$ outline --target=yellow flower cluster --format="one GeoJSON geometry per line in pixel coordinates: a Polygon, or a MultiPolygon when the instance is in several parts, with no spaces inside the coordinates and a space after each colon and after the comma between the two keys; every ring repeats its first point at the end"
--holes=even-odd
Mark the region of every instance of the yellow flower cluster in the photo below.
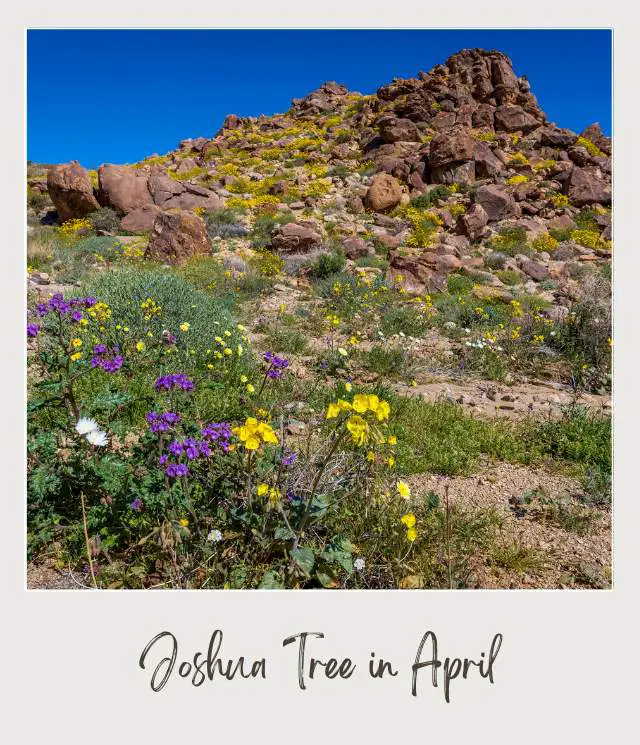
{"type": "Polygon", "coordinates": [[[59,228],[58,233],[60,237],[67,240],[76,238],[82,233],[86,233],[93,230],[93,225],[90,220],[85,218],[81,219],[66,220],[59,228]]]}
{"type": "Polygon", "coordinates": [[[144,320],[148,321],[157,316],[161,313],[162,307],[158,304],[151,298],[148,298],[139,305],[143,313],[144,320]]]}
{"type": "Polygon", "coordinates": [[[237,436],[240,441],[248,451],[254,451],[259,449],[261,445],[269,443],[277,445],[279,442],[277,435],[269,424],[265,422],[259,422],[255,417],[248,417],[243,425],[232,429],[233,434],[237,436]]]}
{"type": "Polygon", "coordinates": [[[361,447],[373,437],[376,441],[380,442],[384,439],[380,433],[376,431],[362,415],[369,413],[373,415],[378,422],[385,422],[388,418],[390,411],[390,405],[375,394],[356,394],[351,402],[341,399],[334,403],[329,404],[326,414],[326,419],[334,419],[344,412],[351,413],[346,422],[346,427],[350,434],[354,444],[361,447]]]}
{"type": "Polygon", "coordinates": [[[274,508],[279,503],[281,496],[281,492],[277,487],[273,486],[270,487],[267,483],[260,483],[257,488],[257,492],[258,496],[268,496],[269,505],[274,508]]]}
{"type": "Polygon", "coordinates": [[[406,513],[401,519],[401,521],[407,530],[406,535],[408,541],[413,542],[415,541],[418,535],[415,527],[416,523],[416,516],[412,513],[406,513]]]}
{"type": "Polygon", "coordinates": [[[92,306],[87,309],[87,314],[95,320],[96,320],[100,323],[104,323],[110,318],[112,314],[111,310],[107,304],[103,302],[98,302],[92,306]]]}

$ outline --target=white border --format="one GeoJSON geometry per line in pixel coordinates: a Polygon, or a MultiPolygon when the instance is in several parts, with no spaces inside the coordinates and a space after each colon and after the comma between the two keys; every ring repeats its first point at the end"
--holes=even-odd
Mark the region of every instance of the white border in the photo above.
{"type": "MultiPolygon", "coordinates": [[[[627,741],[631,731],[633,667],[637,651],[631,636],[636,578],[638,501],[635,493],[632,450],[637,412],[635,381],[634,287],[638,271],[637,229],[633,223],[638,171],[636,25],[620,3],[566,2],[561,5],[543,0],[524,8],[503,1],[481,6],[459,1],[452,9],[411,9],[401,18],[397,6],[375,13],[364,3],[323,3],[321,9],[286,3],[221,8],[194,3],[162,12],[151,2],[133,4],[115,0],[99,12],[83,3],[35,3],[3,20],[1,53],[4,78],[3,152],[10,166],[0,184],[4,217],[4,367],[5,414],[1,449],[6,480],[2,566],[8,664],[1,676],[5,702],[12,698],[9,717],[16,742],[111,743],[116,738],[167,743],[177,740],[231,738],[231,742],[293,738],[308,742],[378,742],[446,736],[449,742],[513,743],[627,741]],[[615,268],[615,588],[611,591],[536,592],[518,591],[430,592],[366,591],[308,593],[220,592],[24,592],[24,362],[23,263],[24,231],[24,124],[13,113],[23,111],[24,27],[258,27],[450,28],[462,18],[466,28],[543,27],[552,19],[554,27],[615,28],[615,268]],[[171,629],[184,648],[203,649],[212,629],[224,629],[227,654],[270,658],[269,681],[218,682],[195,689],[173,679],[162,693],[154,695],[136,661],[146,642],[160,630],[171,629]],[[420,697],[411,697],[409,667],[423,631],[436,630],[444,653],[473,655],[486,648],[495,631],[505,634],[494,685],[461,683],[448,707],[422,676],[420,697]],[[347,681],[316,682],[304,693],[297,689],[293,650],[281,648],[282,638],[302,630],[324,631],[327,654],[349,654],[362,667],[372,649],[401,666],[401,675],[391,681],[371,681],[359,674],[347,681]]],[[[562,50],[540,49],[557,58],[559,81],[562,85],[562,50]]],[[[78,64],[106,64],[97,51],[96,60],[80,60],[78,64]]]]}

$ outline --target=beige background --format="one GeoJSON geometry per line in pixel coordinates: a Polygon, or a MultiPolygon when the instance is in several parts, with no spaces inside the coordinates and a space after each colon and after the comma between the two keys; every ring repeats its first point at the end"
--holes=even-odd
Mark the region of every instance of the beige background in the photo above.
{"type": "MultiPolygon", "coordinates": [[[[637,404],[638,286],[638,131],[636,18],[619,3],[538,1],[527,6],[511,2],[441,4],[418,11],[397,4],[375,13],[365,2],[324,2],[309,11],[301,3],[235,4],[213,11],[213,3],[191,3],[161,12],[156,3],[115,1],[98,9],[81,2],[29,3],[29,8],[13,5],[4,10],[0,44],[2,78],[2,196],[3,340],[2,497],[2,663],[0,670],[7,742],[16,743],[210,742],[295,741],[303,743],[431,741],[445,737],[448,743],[574,743],[631,742],[634,729],[637,644],[630,634],[638,613],[633,604],[638,578],[637,404]],[[616,369],[615,590],[589,592],[223,592],[25,592],[24,587],[24,124],[24,27],[110,26],[375,26],[434,27],[462,23],[467,27],[599,26],[615,28],[615,107],[616,299],[615,352],[616,369]],[[171,630],[180,642],[179,660],[205,650],[212,629],[224,630],[223,657],[267,657],[267,680],[215,681],[196,688],[174,675],[161,693],[151,693],[148,674],[136,662],[144,646],[158,631],[171,630]],[[420,673],[418,698],[410,696],[411,666],[421,636],[429,628],[437,633],[442,655],[474,656],[486,650],[495,632],[505,636],[495,667],[495,685],[479,679],[452,683],[452,704],[444,704],[441,688],[432,689],[428,670],[420,673]],[[297,688],[296,649],[281,647],[284,637],[304,630],[325,632],[325,640],[310,642],[309,651],[321,657],[349,655],[359,668],[349,681],[312,681],[304,693],[297,688]],[[371,651],[392,661],[400,674],[393,679],[371,680],[366,669],[371,651]]],[[[564,85],[562,55],[542,47],[540,53],[557,55],[558,85],[564,85]]],[[[77,61],[99,67],[106,59],[98,49],[94,59],[77,61]]]]}

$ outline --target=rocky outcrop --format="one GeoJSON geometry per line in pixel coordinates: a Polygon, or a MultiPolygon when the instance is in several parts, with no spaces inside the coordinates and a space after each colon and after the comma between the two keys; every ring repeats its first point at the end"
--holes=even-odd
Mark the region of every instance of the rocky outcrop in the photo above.
{"type": "Polygon", "coordinates": [[[131,232],[147,232],[152,229],[157,216],[161,211],[160,207],[154,204],[148,204],[130,212],[122,218],[120,225],[122,229],[131,232]]]}
{"type": "Polygon", "coordinates": [[[194,256],[211,253],[212,247],[204,223],[200,218],[191,212],[183,210],[176,210],[169,212],[161,212],[156,216],[151,237],[145,253],[146,258],[173,264],[183,263],[194,256]]]}
{"type": "Polygon", "coordinates": [[[110,207],[120,214],[125,215],[144,206],[153,202],[152,197],[147,185],[147,174],[129,166],[124,166],[105,164],[98,169],[98,200],[102,206],[110,207]]]}
{"type": "Polygon", "coordinates": [[[82,218],[100,208],[99,204],[94,195],[91,179],[86,169],[81,166],[76,160],[69,163],[58,165],[48,171],[47,180],[47,189],[58,214],[59,221],[63,222],[72,219],[82,218]]]}

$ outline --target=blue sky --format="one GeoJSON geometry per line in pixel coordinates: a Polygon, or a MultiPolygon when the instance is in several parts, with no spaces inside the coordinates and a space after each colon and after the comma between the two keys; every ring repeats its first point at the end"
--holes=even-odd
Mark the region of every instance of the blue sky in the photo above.
{"type": "Polygon", "coordinates": [[[57,31],[32,30],[28,32],[27,145],[29,160],[54,163],[76,159],[90,169],[104,162],[131,163],[153,153],[165,153],[186,137],[213,136],[228,112],[243,115],[271,114],[287,110],[293,97],[302,97],[326,80],[335,80],[367,95],[395,77],[412,77],[465,47],[497,48],[510,56],[517,74],[526,74],[539,102],[551,121],[577,131],[598,120],[606,133],[611,134],[611,35],[610,31],[460,30],[299,30],[287,31],[155,30],[109,31],[103,30],[57,31]]]}

